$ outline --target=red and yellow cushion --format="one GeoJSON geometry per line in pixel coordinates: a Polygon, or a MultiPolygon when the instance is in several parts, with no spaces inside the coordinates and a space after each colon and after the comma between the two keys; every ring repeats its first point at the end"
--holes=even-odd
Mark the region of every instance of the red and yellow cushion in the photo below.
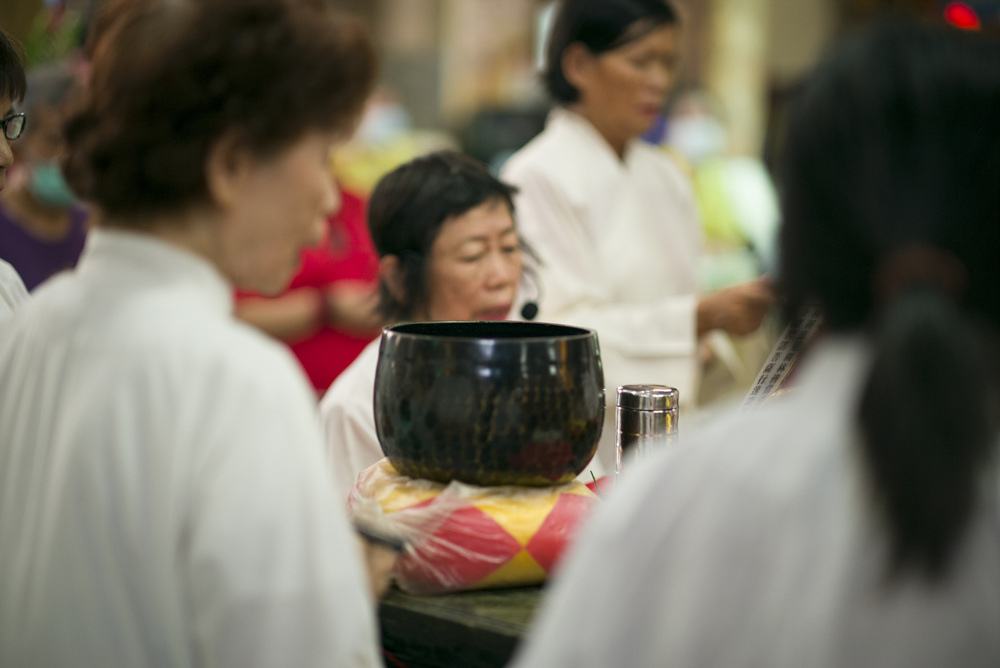
{"type": "Polygon", "coordinates": [[[580,523],[593,508],[598,498],[580,482],[550,487],[477,487],[455,481],[447,485],[399,475],[386,458],[361,473],[350,498],[351,507],[356,508],[367,499],[376,501],[393,529],[410,540],[408,546],[397,562],[395,576],[400,587],[410,592],[428,593],[525,585],[541,583],[552,573],[580,523]]]}

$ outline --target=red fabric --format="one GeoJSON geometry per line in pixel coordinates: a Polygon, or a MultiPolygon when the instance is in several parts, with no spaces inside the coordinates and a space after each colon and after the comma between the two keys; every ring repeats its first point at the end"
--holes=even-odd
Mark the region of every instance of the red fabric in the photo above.
{"type": "Polygon", "coordinates": [[[527,551],[536,562],[548,573],[554,572],[569,542],[575,534],[579,525],[589,514],[593,508],[594,498],[577,494],[563,494],[558,499],[538,530],[525,547],[527,551]]]}
{"type": "Polygon", "coordinates": [[[472,586],[492,573],[522,550],[522,545],[491,517],[474,506],[467,506],[451,512],[435,531],[422,542],[417,556],[408,555],[396,562],[396,575],[404,582],[425,583],[442,591],[449,589],[443,583],[448,583],[452,589],[464,589],[472,586]]]}
{"type": "MultiPolygon", "coordinates": [[[[341,191],[342,203],[340,211],[329,219],[327,231],[319,246],[304,250],[301,267],[285,292],[304,287],[324,288],[338,281],[357,280],[376,283],[378,274],[378,257],[367,228],[366,200],[349,192],[341,191]]],[[[325,326],[312,336],[289,344],[318,394],[324,393],[333,381],[360,353],[373,337],[361,337],[346,333],[329,326],[325,326]]],[[[248,295],[238,292],[237,298],[248,295]]]]}

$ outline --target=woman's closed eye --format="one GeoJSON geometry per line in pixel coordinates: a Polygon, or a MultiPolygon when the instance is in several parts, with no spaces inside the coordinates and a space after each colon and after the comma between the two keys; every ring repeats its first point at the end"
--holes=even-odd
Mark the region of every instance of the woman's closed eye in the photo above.
{"type": "Polygon", "coordinates": [[[649,55],[645,55],[647,56],[634,57],[630,59],[630,63],[635,67],[640,69],[644,69],[652,65],[655,61],[655,57],[649,55]]]}
{"type": "Polygon", "coordinates": [[[672,55],[656,54],[645,54],[630,58],[629,62],[638,69],[645,70],[650,69],[655,66],[660,67],[671,73],[676,67],[676,57],[672,55]]]}
{"type": "Polygon", "coordinates": [[[486,253],[484,252],[473,255],[463,256],[459,257],[459,261],[466,263],[475,263],[485,258],[486,253]]]}

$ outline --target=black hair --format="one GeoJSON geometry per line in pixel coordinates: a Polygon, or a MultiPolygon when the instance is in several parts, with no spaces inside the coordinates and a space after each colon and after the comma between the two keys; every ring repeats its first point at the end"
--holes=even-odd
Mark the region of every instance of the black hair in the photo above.
{"type": "Polygon", "coordinates": [[[792,312],[811,300],[820,304],[829,331],[867,331],[873,344],[873,360],[858,406],[863,458],[891,542],[890,578],[912,569],[931,580],[943,577],[977,507],[980,479],[997,442],[1000,411],[1000,374],[998,370],[1000,299],[997,260],[1000,255],[1000,96],[1000,45],[996,38],[899,18],[874,24],[840,45],[823,60],[793,103],[779,176],[784,221],[781,233],[781,284],[792,312]],[[931,257],[929,262],[906,270],[898,259],[931,257]],[[895,290],[882,290],[887,274],[895,273],[895,290]]]}
{"type": "Polygon", "coordinates": [[[424,316],[429,302],[427,260],[443,223],[487,202],[502,203],[514,215],[513,197],[516,188],[499,180],[480,162],[454,151],[445,150],[424,155],[398,167],[383,177],[372,192],[368,209],[368,221],[372,239],[380,257],[390,255],[398,257],[402,274],[402,291],[406,296],[404,301],[398,300],[388,288],[385,280],[380,281],[379,313],[389,322],[415,319],[424,316]]]}
{"type": "MultiPolygon", "coordinates": [[[[27,89],[24,67],[24,55],[23,48],[16,40],[0,29],[0,94],[6,97],[12,102],[20,102],[23,98],[27,89]]],[[[7,110],[0,110],[1,114],[7,110]]]]}
{"type": "Polygon", "coordinates": [[[542,74],[543,82],[548,92],[559,103],[572,103],[579,99],[579,91],[566,79],[562,69],[563,55],[571,44],[580,43],[595,55],[616,49],[642,37],[660,26],[678,24],[677,11],[665,0],[563,0],[560,4],[547,41],[545,65],[542,74]]]}

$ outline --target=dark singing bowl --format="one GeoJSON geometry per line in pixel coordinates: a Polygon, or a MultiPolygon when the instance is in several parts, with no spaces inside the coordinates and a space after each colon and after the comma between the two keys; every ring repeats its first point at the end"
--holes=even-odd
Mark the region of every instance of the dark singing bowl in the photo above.
{"type": "Polygon", "coordinates": [[[383,451],[400,474],[447,483],[453,479],[479,485],[549,485],[569,482],[581,473],[595,453],[603,424],[605,403],[603,374],[596,332],[584,329],[553,324],[509,321],[407,323],[386,328],[382,333],[375,383],[374,409],[377,432],[383,451]]]}

